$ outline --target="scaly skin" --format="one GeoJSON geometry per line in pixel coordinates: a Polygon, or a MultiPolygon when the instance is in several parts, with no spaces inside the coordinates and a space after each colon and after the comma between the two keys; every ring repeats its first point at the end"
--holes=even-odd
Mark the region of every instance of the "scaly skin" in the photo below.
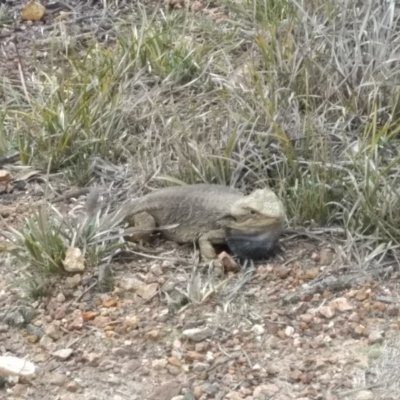
{"type": "MultiPolygon", "coordinates": [[[[178,243],[198,242],[201,256],[205,259],[212,260],[217,256],[213,245],[228,244],[233,252],[241,257],[248,258],[259,258],[264,249],[270,249],[274,247],[282,231],[285,219],[285,213],[282,203],[274,193],[268,188],[257,190],[247,196],[243,195],[239,190],[220,185],[208,184],[196,184],[194,185],[176,186],[158,190],[136,200],[130,205],[127,219],[130,225],[134,225],[139,230],[144,228],[156,230],[157,227],[178,224],[174,229],[161,230],[165,238],[178,243]]],[[[133,233],[134,239],[147,239],[150,233],[139,232],[138,236],[133,233]]]]}

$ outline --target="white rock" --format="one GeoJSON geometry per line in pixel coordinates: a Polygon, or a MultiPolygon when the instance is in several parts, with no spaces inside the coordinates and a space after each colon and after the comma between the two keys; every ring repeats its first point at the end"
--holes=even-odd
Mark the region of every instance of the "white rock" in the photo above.
{"type": "Polygon", "coordinates": [[[5,378],[9,376],[17,376],[30,377],[34,375],[35,371],[35,366],[33,363],[23,359],[11,356],[0,356],[0,376],[5,378]]]}
{"type": "Polygon", "coordinates": [[[291,326],[287,326],[285,330],[285,335],[288,337],[292,337],[294,333],[294,328],[291,326]]]}
{"type": "Polygon", "coordinates": [[[253,326],[251,330],[257,333],[258,335],[262,335],[265,331],[264,327],[260,325],[257,324],[253,326]]]}
{"type": "Polygon", "coordinates": [[[65,360],[69,358],[73,352],[73,349],[69,348],[67,349],[62,349],[57,351],[53,353],[54,357],[61,360],[65,360]]]}
{"type": "Polygon", "coordinates": [[[64,269],[68,272],[80,272],[84,271],[85,267],[85,260],[80,249],[78,248],[71,247],[67,249],[65,259],[64,258],[63,263],[64,269]]]}
{"type": "Polygon", "coordinates": [[[200,342],[208,338],[212,335],[212,330],[207,327],[202,329],[198,328],[188,329],[184,331],[183,332],[183,336],[184,336],[196,342],[200,342]]]}

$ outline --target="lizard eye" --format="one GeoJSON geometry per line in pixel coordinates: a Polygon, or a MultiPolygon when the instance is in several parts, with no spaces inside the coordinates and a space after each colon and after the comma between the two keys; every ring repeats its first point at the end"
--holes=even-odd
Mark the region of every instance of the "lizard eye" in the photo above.
{"type": "Polygon", "coordinates": [[[250,213],[251,215],[255,215],[256,213],[254,210],[250,210],[250,213]]]}

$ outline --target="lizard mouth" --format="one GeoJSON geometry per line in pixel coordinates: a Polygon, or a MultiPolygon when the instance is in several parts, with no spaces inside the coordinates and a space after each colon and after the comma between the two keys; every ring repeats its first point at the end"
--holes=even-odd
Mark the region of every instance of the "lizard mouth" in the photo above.
{"type": "Polygon", "coordinates": [[[272,256],[277,247],[278,241],[282,231],[279,229],[275,229],[249,232],[228,228],[226,230],[226,241],[229,248],[234,254],[243,259],[264,260],[272,256]]]}

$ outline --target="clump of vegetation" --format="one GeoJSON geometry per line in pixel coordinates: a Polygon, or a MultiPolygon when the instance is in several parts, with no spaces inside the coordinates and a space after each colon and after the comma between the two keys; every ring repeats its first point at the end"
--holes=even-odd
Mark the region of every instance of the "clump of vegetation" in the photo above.
{"type": "MultiPolygon", "coordinates": [[[[399,173],[399,129],[400,72],[397,47],[400,36],[398,22],[400,6],[393,1],[386,7],[368,3],[359,6],[338,1],[252,0],[237,2],[221,0],[219,11],[226,17],[216,20],[209,14],[192,12],[186,9],[170,11],[158,9],[149,13],[138,5],[132,20],[114,22],[110,44],[94,37],[85,45],[55,34],[51,61],[48,66],[39,65],[32,76],[25,72],[25,91],[8,84],[2,88],[8,105],[0,128],[1,152],[17,146],[23,163],[65,172],[75,182],[85,183],[90,179],[93,159],[97,157],[116,164],[129,164],[135,171],[135,179],[144,180],[151,176],[159,177],[161,184],[207,182],[222,183],[248,189],[269,184],[284,199],[292,225],[341,226],[349,249],[360,244],[365,258],[369,253],[376,257],[396,247],[400,242],[399,173]]],[[[61,247],[55,239],[50,249],[61,247]]]]}

